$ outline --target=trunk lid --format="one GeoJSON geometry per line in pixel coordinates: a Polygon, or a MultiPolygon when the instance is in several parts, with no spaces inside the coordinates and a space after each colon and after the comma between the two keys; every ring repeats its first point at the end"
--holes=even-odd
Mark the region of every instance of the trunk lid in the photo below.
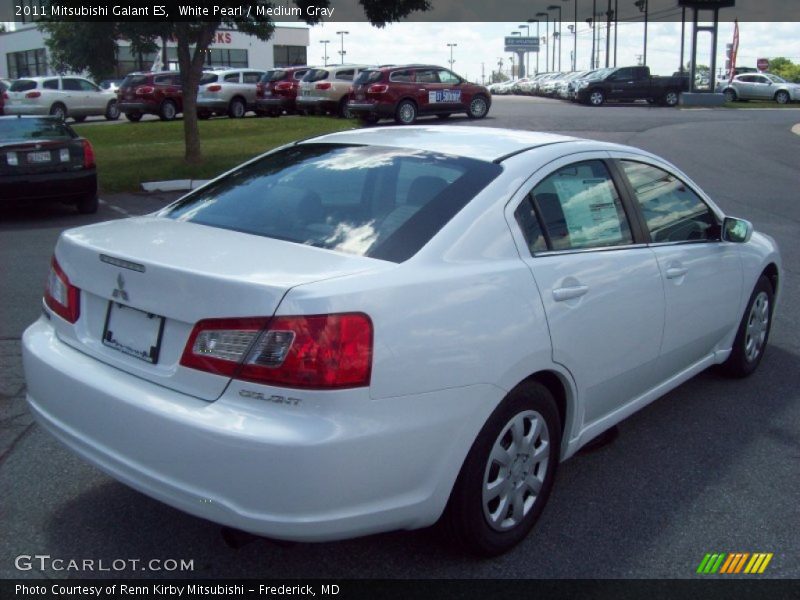
{"type": "Polygon", "coordinates": [[[187,222],[155,217],[141,217],[87,226],[67,231],[60,238],[56,248],[56,258],[72,284],[81,290],[80,318],[74,326],[54,318],[60,339],[97,359],[152,382],[207,400],[215,400],[224,390],[230,378],[180,366],[180,360],[190,334],[196,322],[203,319],[241,317],[268,317],[273,315],[286,292],[295,286],[391,265],[378,260],[187,222]],[[137,351],[156,348],[154,355],[145,358],[137,351]]]}

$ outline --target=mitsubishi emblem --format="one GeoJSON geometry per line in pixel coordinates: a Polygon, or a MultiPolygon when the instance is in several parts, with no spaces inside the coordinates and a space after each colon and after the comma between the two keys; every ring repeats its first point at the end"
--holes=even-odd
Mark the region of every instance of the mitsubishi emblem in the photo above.
{"type": "Polygon", "coordinates": [[[117,288],[113,290],[112,295],[113,298],[120,299],[125,301],[129,301],[129,297],[128,293],[124,289],[125,285],[125,281],[123,276],[120,272],[117,277],[117,288]]]}

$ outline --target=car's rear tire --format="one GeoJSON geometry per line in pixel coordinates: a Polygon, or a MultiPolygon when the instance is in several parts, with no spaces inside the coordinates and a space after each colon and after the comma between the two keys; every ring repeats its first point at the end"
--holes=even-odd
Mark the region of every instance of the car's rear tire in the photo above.
{"type": "Polygon", "coordinates": [[[732,377],[742,378],[751,375],[757,368],[763,356],[768,340],[771,327],[774,292],[771,281],[763,274],[756,283],[741,321],[734,341],[731,354],[721,366],[723,372],[732,377]]]}
{"type": "Polygon", "coordinates": [[[76,205],[77,211],[81,214],[93,214],[97,212],[98,208],[98,197],[96,193],[92,193],[84,197],[77,201],[76,205]]]}
{"type": "Polygon", "coordinates": [[[482,96],[474,96],[470,102],[467,112],[467,116],[471,119],[482,119],[488,114],[489,108],[489,104],[486,98],[482,96]]]}
{"type": "Polygon", "coordinates": [[[246,111],[246,106],[244,101],[240,98],[234,98],[229,102],[228,115],[231,118],[244,118],[246,111]]]}
{"type": "Polygon", "coordinates": [[[348,106],[348,102],[349,98],[346,96],[341,99],[339,104],[338,111],[338,116],[345,119],[349,119],[354,118],[348,106]]]}
{"type": "Polygon", "coordinates": [[[126,119],[132,122],[139,122],[142,118],[142,113],[136,112],[127,112],[129,113],[125,113],[126,119]]]}
{"type": "Polygon", "coordinates": [[[605,102],[605,93],[601,90],[595,90],[589,93],[587,101],[591,106],[602,106],[605,102]]]}
{"type": "Polygon", "coordinates": [[[118,120],[120,115],[120,111],[116,100],[111,100],[107,105],[105,113],[105,119],[110,121],[114,121],[118,120]]]}
{"type": "Polygon", "coordinates": [[[779,90],[775,95],[774,98],[777,103],[783,105],[790,103],[790,97],[789,93],[783,90],[779,90]]]}
{"type": "Polygon", "coordinates": [[[730,103],[735,102],[739,99],[738,98],[736,91],[732,89],[726,89],[723,93],[726,102],[730,103]]]}
{"type": "Polygon", "coordinates": [[[561,423],[554,399],[548,388],[531,380],[516,387],[494,411],[478,435],[460,471],[443,516],[442,524],[450,539],[459,547],[481,556],[494,556],[506,552],[524,539],[536,522],[546,503],[555,477],[560,455],[561,423]]]}
{"type": "Polygon", "coordinates": [[[161,105],[159,109],[159,118],[163,121],[171,121],[175,119],[177,114],[177,108],[174,102],[170,100],[165,100],[161,105]]]}
{"type": "Polygon", "coordinates": [[[664,94],[662,101],[665,106],[669,107],[673,107],[677,106],[680,100],[680,95],[678,91],[674,90],[667,90],[664,94]]]}
{"type": "Polygon", "coordinates": [[[51,116],[55,116],[61,118],[59,119],[64,120],[68,117],[66,106],[59,102],[55,102],[51,107],[49,113],[51,116]]]}
{"type": "Polygon", "coordinates": [[[399,103],[395,112],[395,122],[401,125],[411,125],[416,121],[417,115],[417,106],[412,100],[404,100],[399,103]]]}

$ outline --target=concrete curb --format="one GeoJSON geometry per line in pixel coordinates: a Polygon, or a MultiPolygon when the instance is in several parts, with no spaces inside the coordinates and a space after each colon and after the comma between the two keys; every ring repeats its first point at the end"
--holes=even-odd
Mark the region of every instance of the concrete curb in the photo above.
{"type": "Polygon", "coordinates": [[[206,184],[209,180],[200,180],[183,179],[179,180],[162,181],[150,182],[145,182],[141,184],[142,189],[147,192],[153,192],[182,191],[186,191],[194,189],[206,184]]]}

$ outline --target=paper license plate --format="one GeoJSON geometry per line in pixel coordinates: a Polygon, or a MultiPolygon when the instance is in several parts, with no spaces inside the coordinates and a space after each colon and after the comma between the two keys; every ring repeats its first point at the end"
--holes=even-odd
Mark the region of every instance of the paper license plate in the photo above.
{"type": "Polygon", "coordinates": [[[156,364],[158,360],[164,323],[163,317],[128,307],[112,301],[109,304],[103,336],[103,344],[128,355],[152,364],[156,364]]]}
{"type": "Polygon", "coordinates": [[[49,162],[51,159],[51,155],[49,151],[43,151],[39,152],[32,152],[28,153],[27,157],[29,163],[38,163],[49,162]]]}

